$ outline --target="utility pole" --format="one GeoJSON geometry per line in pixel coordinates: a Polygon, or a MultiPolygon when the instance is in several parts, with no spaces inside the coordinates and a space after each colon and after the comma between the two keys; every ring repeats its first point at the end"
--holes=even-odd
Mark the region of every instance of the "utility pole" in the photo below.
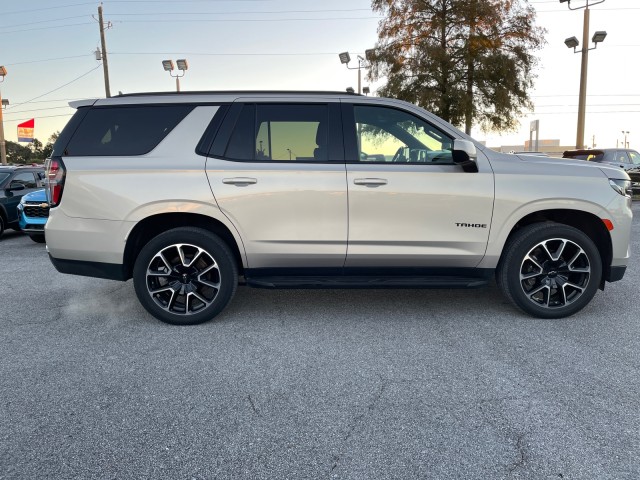
{"type": "MultiPolygon", "coordinates": [[[[0,158],[1,164],[6,165],[7,163],[6,150],[3,121],[3,114],[4,104],[3,106],[1,91],[0,92],[0,158]]],[[[3,82],[7,73],[5,66],[0,66],[0,82],[3,82]]]]}
{"type": "Polygon", "coordinates": [[[98,11],[100,32],[102,52],[102,57],[104,76],[106,97],[108,98],[111,97],[109,80],[108,63],[105,35],[105,31],[103,19],[103,11],[102,4],[99,4],[98,11]]]}
{"type": "Polygon", "coordinates": [[[3,122],[3,111],[4,107],[1,105],[2,101],[2,96],[0,91],[0,159],[2,166],[7,164],[5,140],[3,122]]]}

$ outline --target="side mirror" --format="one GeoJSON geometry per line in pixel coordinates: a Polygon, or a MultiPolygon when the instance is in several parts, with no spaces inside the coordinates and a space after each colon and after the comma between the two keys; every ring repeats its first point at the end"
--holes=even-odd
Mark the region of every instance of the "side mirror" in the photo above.
{"type": "Polygon", "coordinates": [[[24,190],[25,188],[24,184],[16,182],[11,182],[8,188],[9,191],[17,191],[24,190]]]}
{"type": "Polygon", "coordinates": [[[477,161],[477,151],[475,146],[472,141],[461,139],[455,139],[454,142],[452,155],[454,163],[455,163],[461,166],[465,172],[478,172],[477,161]]]}

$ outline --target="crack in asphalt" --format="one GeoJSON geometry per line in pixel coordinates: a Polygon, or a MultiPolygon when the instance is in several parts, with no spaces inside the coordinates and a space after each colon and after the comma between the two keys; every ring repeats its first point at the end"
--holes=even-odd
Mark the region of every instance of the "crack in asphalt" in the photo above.
{"type": "Polygon", "coordinates": [[[519,468],[524,467],[527,459],[526,452],[523,444],[524,434],[518,434],[516,441],[516,448],[520,457],[509,467],[509,473],[512,474],[519,468]]]}
{"type": "Polygon", "coordinates": [[[261,417],[262,415],[260,411],[256,406],[251,396],[252,395],[247,395],[247,398],[252,409],[256,416],[261,417]]]}
{"type": "MultiPolygon", "coordinates": [[[[389,381],[378,375],[381,383],[380,386],[372,399],[369,403],[364,412],[357,415],[353,418],[347,432],[341,442],[341,444],[344,444],[350,440],[358,426],[362,424],[364,418],[371,414],[375,409],[376,406],[383,394],[389,381]]],[[[337,455],[333,455],[334,462],[330,470],[328,475],[331,475],[338,466],[343,455],[342,453],[337,455]]]]}

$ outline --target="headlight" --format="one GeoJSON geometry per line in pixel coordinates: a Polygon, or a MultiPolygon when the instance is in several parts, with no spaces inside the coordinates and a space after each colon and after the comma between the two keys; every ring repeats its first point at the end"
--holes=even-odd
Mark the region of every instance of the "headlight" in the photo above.
{"type": "Polygon", "coordinates": [[[613,179],[609,179],[609,182],[612,188],[618,193],[623,196],[632,196],[631,181],[629,180],[613,179]]]}

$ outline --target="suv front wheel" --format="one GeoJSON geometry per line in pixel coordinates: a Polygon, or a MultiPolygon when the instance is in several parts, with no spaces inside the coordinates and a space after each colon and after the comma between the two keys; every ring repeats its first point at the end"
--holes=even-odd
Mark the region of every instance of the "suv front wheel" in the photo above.
{"type": "Polygon", "coordinates": [[[134,286],[138,299],[147,311],[160,320],[174,325],[190,325],[202,323],[213,318],[224,309],[234,295],[238,282],[238,271],[233,255],[224,241],[209,231],[202,229],[185,227],[166,231],[153,238],[142,249],[135,262],[133,273],[134,286]]]}
{"type": "Polygon", "coordinates": [[[572,315],[586,306],[594,296],[600,283],[602,274],[602,266],[600,254],[593,241],[581,231],[570,226],[553,223],[541,223],[527,226],[514,233],[505,246],[505,251],[496,272],[496,282],[508,300],[526,313],[541,318],[560,318],[572,315]]]}

